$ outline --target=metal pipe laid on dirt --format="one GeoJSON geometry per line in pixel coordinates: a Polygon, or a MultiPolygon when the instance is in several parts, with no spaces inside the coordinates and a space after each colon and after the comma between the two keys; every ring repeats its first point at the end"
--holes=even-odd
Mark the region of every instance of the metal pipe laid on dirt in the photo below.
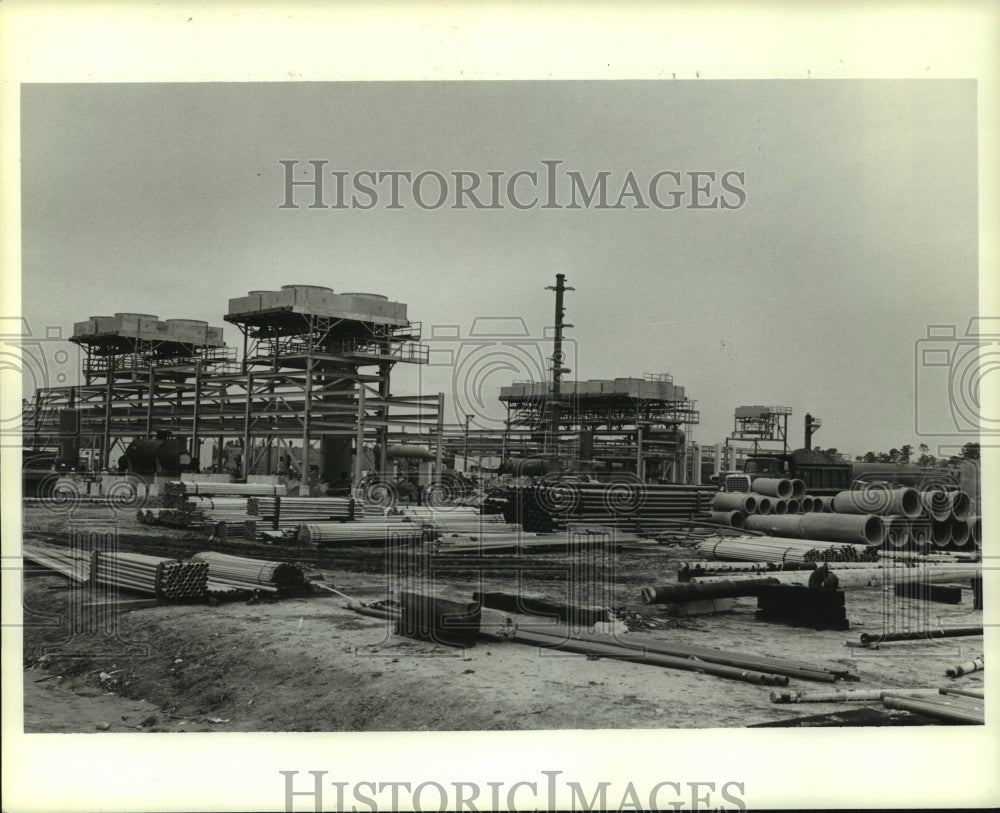
{"type": "Polygon", "coordinates": [[[889,708],[913,712],[956,723],[975,724],[981,724],[985,723],[985,717],[981,710],[969,708],[968,710],[933,702],[924,699],[912,698],[896,695],[881,698],[883,705],[889,708]]]}
{"type": "Polygon", "coordinates": [[[760,685],[787,685],[788,677],[732,667],[692,658],[674,657],[611,644],[582,640],[569,636],[528,631],[518,628],[513,635],[512,640],[533,645],[592,656],[603,657],[689,671],[701,672],[719,677],[739,680],[760,685]]]}
{"type": "Polygon", "coordinates": [[[865,702],[880,701],[886,696],[939,696],[939,689],[868,689],[837,691],[800,692],[796,691],[771,691],[770,696],[771,703],[817,703],[840,702],[865,702]]]}

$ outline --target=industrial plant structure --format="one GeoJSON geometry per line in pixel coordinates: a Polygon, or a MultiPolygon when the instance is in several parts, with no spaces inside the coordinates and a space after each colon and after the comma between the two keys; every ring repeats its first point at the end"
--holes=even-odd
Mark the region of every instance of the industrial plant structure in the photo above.
{"type": "Polygon", "coordinates": [[[420,326],[407,319],[406,305],[374,293],[336,293],[328,287],[287,284],[277,291],[256,291],[230,300],[225,320],[237,326],[243,334],[242,360],[222,340],[222,329],[200,321],[175,319],[163,321],[149,314],[123,313],[76,322],[71,340],[85,350],[82,385],[40,388],[23,416],[24,444],[34,450],[59,447],[59,463],[71,468],[78,464],[80,448],[93,449],[95,468],[118,469],[115,452],[171,438],[189,438],[193,469],[222,468],[226,440],[242,449],[236,477],[261,469],[270,474],[293,459],[292,444],[300,476],[341,484],[357,477],[363,455],[353,453],[366,443],[379,445],[383,470],[389,444],[402,438],[432,442],[440,433],[443,395],[390,396],[390,373],[397,363],[425,363],[427,349],[419,344],[420,326]],[[197,461],[198,449],[205,438],[216,439],[216,461],[197,461]],[[270,466],[260,464],[262,455],[270,458],[270,466]]]}

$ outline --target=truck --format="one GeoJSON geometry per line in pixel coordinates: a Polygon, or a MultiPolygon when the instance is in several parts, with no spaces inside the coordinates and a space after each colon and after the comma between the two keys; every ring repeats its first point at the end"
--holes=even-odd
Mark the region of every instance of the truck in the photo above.
{"type": "Polygon", "coordinates": [[[810,450],[801,449],[788,453],[759,453],[747,458],[742,471],[723,472],[718,478],[721,489],[727,491],[749,491],[753,480],[759,477],[799,479],[805,482],[807,493],[816,496],[830,496],[853,487],[857,483],[886,483],[893,486],[905,486],[922,489],[934,485],[950,490],[959,488],[959,476],[955,471],[941,467],[922,467],[909,463],[869,463],[846,460],[810,450]]]}

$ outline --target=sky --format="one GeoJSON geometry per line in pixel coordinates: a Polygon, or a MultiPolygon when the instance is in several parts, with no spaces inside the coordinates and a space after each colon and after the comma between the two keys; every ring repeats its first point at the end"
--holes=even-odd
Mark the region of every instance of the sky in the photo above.
{"type": "MultiPolygon", "coordinates": [[[[393,394],[445,392],[452,421],[474,404],[483,428],[501,414],[496,398],[501,385],[537,374],[531,362],[480,366],[477,376],[439,362],[481,351],[472,327],[503,317],[523,320],[525,336],[502,340],[494,360],[548,356],[555,273],[567,275],[568,379],[605,379],[668,372],[696,403],[702,422],[689,434],[704,445],[721,442],[732,429],[734,408],[748,403],[789,406],[791,446],[800,447],[805,412],[824,420],[813,442],[852,454],[926,442],[933,449],[963,443],[949,407],[954,363],[925,365],[928,325],[953,326],[959,338],[978,311],[977,112],[974,80],[843,80],[36,84],[22,86],[22,313],[36,336],[52,325],[70,336],[74,321],[124,311],[225,324],[228,342],[241,345],[239,330],[222,321],[230,298],[291,283],[379,293],[406,304],[439,363],[395,372],[393,394]],[[313,208],[310,189],[294,189],[295,208],[282,208],[286,193],[284,160],[293,160],[301,181],[315,159],[340,172],[439,172],[451,183],[445,206],[422,209],[404,189],[399,209],[390,209],[386,184],[374,208],[313,208]],[[453,209],[453,172],[472,172],[487,190],[491,172],[546,171],[543,161],[558,161],[560,208],[453,209]],[[733,208],[693,209],[690,184],[678,209],[658,209],[648,198],[648,181],[662,171],[717,173],[708,198],[721,194],[733,208]],[[605,171],[612,203],[631,171],[649,209],[626,197],[621,208],[569,208],[570,171],[588,184],[605,171]],[[718,180],[727,172],[743,194],[725,193],[718,180]]],[[[971,347],[946,336],[934,348],[971,347]]],[[[531,199],[524,176],[514,194],[531,199]]],[[[428,180],[424,198],[435,198],[437,186],[428,180]]],[[[329,174],[323,203],[334,202],[329,174]]]]}

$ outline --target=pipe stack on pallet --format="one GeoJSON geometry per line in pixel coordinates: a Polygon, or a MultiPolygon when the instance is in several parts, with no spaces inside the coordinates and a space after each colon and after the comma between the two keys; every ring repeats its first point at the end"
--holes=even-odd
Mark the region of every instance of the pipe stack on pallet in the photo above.
{"type": "Polygon", "coordinates": [[[209,578],[212,582],[246,588],[272,587],[278,590],[302,590],[306,585],[306,577],[300,565],[290,562],[265,561],[208,551],[194,554],[191,560],[207,562],[209,578]]]}
{"type": "Polygon", "coordinates": [[[521,523],[525,531],[547,533],[573,522],[592,523],[643,534],[655,533],[676,525],[678,521],[702,518],[707,514],[713,489],[702,486],[642,484],[630,481],[601,483],[554,482],[513,489],[509,493],[504,515],[508,523],[521,523]]]}
{"type": "Polygon", "coordinates": [[[768,562],[801,564],[811,562],[873,562],[878,560],[878,550],[864,544],[834,544],[826,545],[810,540],[796,540],[784,538],[747,536],[709,539],[698,543],[695,549],[705,557],[743,562],[768,562]]]}
{"type": "Polygon", "coordinates": [[[212,481],[185,481],[170,481],[166,484],[165,493],[168,499],[173,497],[182,498],[193,495],[246,497],[255,496],[285,496],[287,490],[284,485],[260,483],[232,483],[212,481]]]}
{"type": "Polygon", "coordinates": [[[183,561],[132,553],[116,553],[94,552],[91,562],[91,579],[94,584],[100,583],[147,594],[171,600],[193,598],[203,598],[206,594],[209,567],[207,562],[183,561]]]}
{"type": "Polygon", "coordinates": [[[436,532],[410,522],[380,523],[306,523],[299,525],[297,535],[299,543],[315,545],[322,547],[346,545],[409,545],[431,540],[437,536],[436,532]]]}

